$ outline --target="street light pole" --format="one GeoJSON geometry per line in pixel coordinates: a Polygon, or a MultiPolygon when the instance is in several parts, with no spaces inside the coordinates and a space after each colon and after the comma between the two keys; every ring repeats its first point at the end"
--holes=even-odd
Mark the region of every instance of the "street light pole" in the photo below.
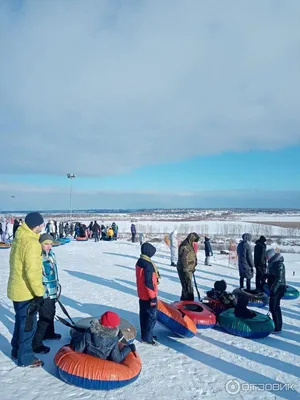
{"type": "Polygon", "coordinates": [[[72,180],[76,178],[76,176],[77,175],[68,173],[67,176],[68,179],[70,179],[70,221],[71,223],[72,215],[72,180]]]}
{"type": "MultiPolygon", "coordinates": [[[[14,203],[15,195],[12,195],[10,196],[12,200],[11,205],[11,207],[12,211],[11,209],[12,214],[14,214],[15,210],[14,211],[15,206],[14,208],[14,203]]],[[[13,217],[13,215],[11,216],[13,217]]]]}

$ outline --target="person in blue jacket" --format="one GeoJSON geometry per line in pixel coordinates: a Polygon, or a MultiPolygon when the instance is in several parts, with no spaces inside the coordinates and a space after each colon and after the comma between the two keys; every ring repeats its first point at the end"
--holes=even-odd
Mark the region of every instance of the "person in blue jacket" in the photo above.
{"type": "Polygon", "coordinates": [[[209,238],[205,236],[204,244],[205,246],[205,265],[210,266],[211,266],[211,258],[213,255],[212,247],[210,242],[210,238],[209,238]]]}
{"type": "Polygon", "coordinates": [[[135,224],[132,223],[131,228],[132,240],[133,244],[135,241],[136,232],[136,228],[135,224]]]}
{"type": "Polygon", "coordinates": [[[43,345],[43,340],[59,340],[62,335],[55,333],[54,327],[55,305],[59,291],[59,283],[56,259],[54,252],[52,251],[53,237],[49,234],[45,233],[41,235],[39,240],[41,244],[43,261],[42,266],[42,279],[45,290],[44,300],[38,311],[39,317],[37,325],[37,329],[32,341],[33,352],[43,354],[50,352],[50,347],[43,345]]]}

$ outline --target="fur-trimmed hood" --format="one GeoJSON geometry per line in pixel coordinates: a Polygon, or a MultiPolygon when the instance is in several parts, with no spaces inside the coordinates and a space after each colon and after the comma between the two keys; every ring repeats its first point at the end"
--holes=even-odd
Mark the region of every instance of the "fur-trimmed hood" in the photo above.
{"type": "Polygon", "coordinates": [[[119,327],[113,328],[109,328],[102,325],[101,325],[99,320],[97,319],[93,319],[90,324],[90,330],[92,334],[94,334],[112,338],[118,336],[119,331],[119,327]]]}

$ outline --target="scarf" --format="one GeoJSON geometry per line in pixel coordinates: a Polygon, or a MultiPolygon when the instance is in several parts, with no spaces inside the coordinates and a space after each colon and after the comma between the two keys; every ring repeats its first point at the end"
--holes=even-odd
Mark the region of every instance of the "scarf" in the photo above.
{"type": "Polygon", "coordinates": [[[140,258],[145,260],[151,263],[154,269],[157,281],[157,284],[159,284],[159,280],[161,277],[158,269],[154,262],[151,259],[151,258],[143,254],[142,255],[141,253],[140,258]]]}

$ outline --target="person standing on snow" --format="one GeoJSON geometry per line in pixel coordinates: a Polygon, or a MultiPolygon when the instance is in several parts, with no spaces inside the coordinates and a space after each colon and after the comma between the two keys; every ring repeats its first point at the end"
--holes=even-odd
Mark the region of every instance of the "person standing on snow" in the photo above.
{"type": "Polygon", "coordinates": [[[240,288],[244,288],[244,279],[246,279],[246,286],[247,290],[251,290],[251,280],[254,274],[254,264],[252,255],[252,251],[250,243],[252,238],[252,234],[246,233],[242,235],[242,241],[238,244],[237,249],[238,261],[240,280],[240,288]]]}
{"type": "Polygon", "coordinates": [[[95,220],[92,226],[93,238],[94,236],[95,242],[99,242],[100,229],[100,225],[98,224],[96,220],[95,220]]]}
{"type": "Polygon", "coordinates": [[[256,270],[256,290],[259,291],[263,292],[263,287],[265,283],[266,273],[266,238],[262,235],[259,240],[256,241],[256,244],[254,248],[254,262],[256,270]]]}
{"type": "Polygon", "coordinates": [[[132,223],[131,226],[132,242],[133,244],[135,241],[136,232],[136,228],[135,224],[132,223]]]}
{"type": "Polygon", "coordinates": [[[171,261],[171,266],[177,267],[177,260],[176,260],[178,252],[178,245],[177,232],[178,231],[174,230],[170,233],[169,237],[170,243],[171,261]]]}
{"type": "Polygon", "coordinates": [[[42,257],[43,255],[42,268],[43,284],[45,289],[44,300],[38,311],[39,317],[36,333],[33,338],[32,345],[34,353],[47,354],[51,348],[43,345],[43,340],[57,340],[61,339],[61,335],[54,332],[54,320],[56,308],[55,306],[58,296],[59,288],[59,284],[57,266],[55,254],[52,250],[53,238],[50,234],[45,233],[40,236],[39,241],[42,247],[42,257]]]}
{"type": "Polygon", "coordinates": [[[194,301],[194,296],[192,280],[192,276],[195,271],[197,263],[197,259],[195,251],[193,245],[194,242],[198,242],[200,238],[197,233],[194,232],[189,234],[185,240],[180,244],[178,252],[178,258],[177,269],[182,288],[182,292],[180,300],[183,301],[185,300],[194,301]]]}
{"type": "Polygon", "coordinates": [[[276,253],[274,249],[270,249],[266,252],[266,256],[268,263],[268,285],[270,292],[270,310],[275,326],[274,333],[278,333],[282,331],[282,315],[280,306],[280,302],[286,290],[286,281],[284,259],[280,253],[276,253]]]}
{"type": "Polygon", "coordinates": [[[16,219],[14,219],[13,232],[13,238],[15,238],[15,236],[16,232],[20,225],[18,220],[16,219]]]}
{"type": "Polygon", "coordinates": [[[112,227],[114,234],[113,239],[116,240],[117,240],[118,236],[118,229],[119,229],[117,224],[114,222],[112,223],[112,227]]]}
{"type": "Polygon", "coordinates": [[[141,247],[144,241],[144,235],[141,231],[139,234],[139,240],[141,247]]]}
{"type": "Polygon", "coordinates": [[[55,225],[53,220],[51,220],[49,226],[49,234],[53,237],[54,241],[56,238],[56,234],[55,225]]]}
{"type": "Polygon", "coordinates": [[[35,358],[32,347],[32,340],[36,330],[37,323],[36,314],[38,309],[43,302],[43,298],[45,290],[42,281],[42,264],[41,247],[39,241],[39,237],[44,225],[44,221],[42,215],[37,212],[31,212],[25,218],[25,223],[19,227],[12,245],[10,255],[10,270],[7,291],[8,298],[13,301],[15,313],[15,323],[12,341],[11,342],[12,348],[11,357],[17,359],[18,366],[40,367],[44,363],[40,360],[35,358]]]}
{"type": "Polygon", "coordinates": [[[155,247],[149,243],[144,243],[141,248],[141,254],[136,264],[136,281],[139,300],[139,312],[142,342],[148,344],[156,346],[156,338],[153,334],[153,330],[157,319],[157,307],[158,285],[160,277],[158,269],[151,259],[154,255],[156,251],[155,247]]]}
{"type": "Polygon", "coordinates": [[[209,238],[205,236],[204,244],[205,246],[205,265],[207,266],[211,266],[211,261],[210,257],[214,256],[213,255],[212,247],[210,242],[210,238],[209,238]]]}

